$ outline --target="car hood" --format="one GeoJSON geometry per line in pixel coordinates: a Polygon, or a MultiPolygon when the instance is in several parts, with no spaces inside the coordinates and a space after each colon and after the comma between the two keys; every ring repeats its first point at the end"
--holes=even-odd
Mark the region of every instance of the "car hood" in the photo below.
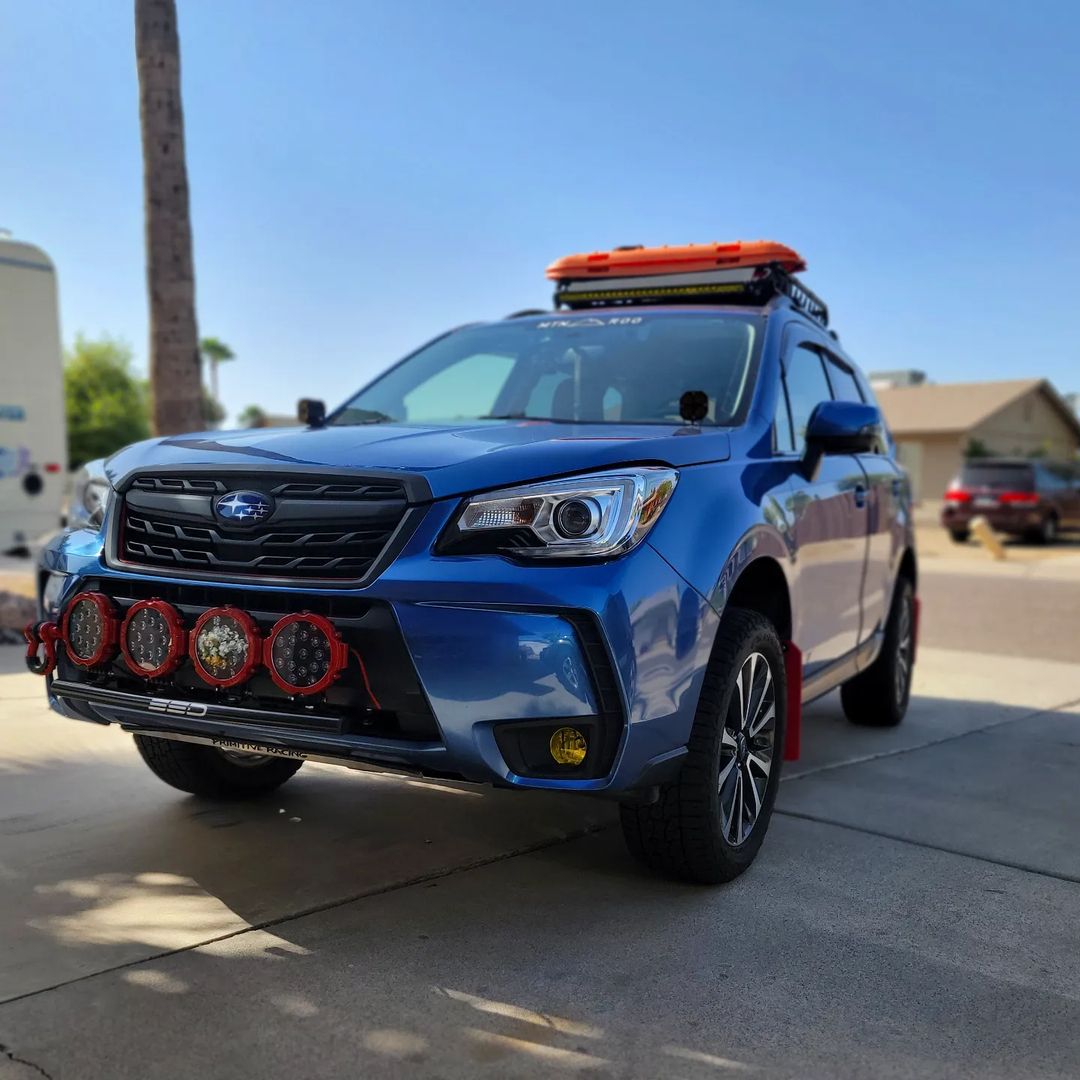
{"type": "Polygon", "coordinates": [[[136,470],[199,466],[234,467],[239,471],[250,469],[370,470],[397,472],[423,478],[435,499],[550,477],[622,465],[650,463],[680,466],[727,459],[731,451],[727,431],[654,425],[573,424],[536,421],[493,421],[464,426],[428,426],[395,424],[307,428],[281,428],[207,432],[142,441],[116,453],[107,463],[108,476],[115,485],[136,470]]]}

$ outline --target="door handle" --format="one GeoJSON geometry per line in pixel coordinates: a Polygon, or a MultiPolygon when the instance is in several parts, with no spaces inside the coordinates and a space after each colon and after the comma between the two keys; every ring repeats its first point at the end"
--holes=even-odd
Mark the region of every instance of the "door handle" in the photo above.
{"type": "Polygon", "coordinates": [[[865,507],[866,504],[867,488],[861,484],[856,486],[853,490],[854,499],[856,507],[861,508],[865,507]]]}

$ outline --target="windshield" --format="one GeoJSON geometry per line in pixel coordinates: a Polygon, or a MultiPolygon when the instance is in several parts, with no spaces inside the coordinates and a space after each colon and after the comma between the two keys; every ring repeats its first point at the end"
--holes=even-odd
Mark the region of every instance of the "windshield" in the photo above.
{"type": "Polygon", "coordinates": [[[760,319],[729,314],[658,313],[623,315],[571,315],[524,319],[462,329],[434,342],[401,362],[347,403],[329,422],[338,425],[386,422],[446,424],[487,419],[534,419],[569,422],[681,424],[679,398],[687,391],[703,391],[709,399],[705,424],[728,425],[736,422],[748,399],[760,319]]]}

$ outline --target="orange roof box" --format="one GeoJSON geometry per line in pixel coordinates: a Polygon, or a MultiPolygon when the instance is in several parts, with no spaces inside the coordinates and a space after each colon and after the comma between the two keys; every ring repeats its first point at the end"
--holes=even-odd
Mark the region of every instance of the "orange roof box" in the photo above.
{"type": "Polygon", "coordinates": [[[779,264],[784,270],[792,273],[806,270],[806,263],[797,252],[785,245],[770,241],[736,241],[727,243],[694,244],[679,246],[646,247],[642,246],[616,248],[612,251],[570,255],[557,260],[547,267],[546,276],[552,280],[578,280],[599,277],[625,277],[779,264]]]}

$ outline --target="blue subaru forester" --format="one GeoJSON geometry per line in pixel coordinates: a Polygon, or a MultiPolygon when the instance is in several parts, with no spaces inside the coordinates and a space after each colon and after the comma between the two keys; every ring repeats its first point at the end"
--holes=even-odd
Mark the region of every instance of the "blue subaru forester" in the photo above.
{"type": "Polygon", "coordinates": [[[784,245],[757,243],[622,249],[555,262],[555,309],[459,328],[418,349],[328,416],[318,401],[301,402],[301,427],[169,436],[131,446],[87,471],[78,490],[84,517],[43,552],[40,622],[27,628],[29,667],[46,676],[51,707],[71,718],[124,727],[151,769],[173,787],[204,797],[254,796],[279,786],[309,760],[516,787],[590,793],[619,799],[626,840],[635,856],[664,873],[707,883],[732,879],[751,863],[766,833],[784,758],[797,756],[801,705],[840,686],[844,712],[857,725],[895,726],[906,711],[916,648],[916,570],[908,489],[869,386],[829,329],[826,306],[794,276],[805,264],[784,245]]]}

